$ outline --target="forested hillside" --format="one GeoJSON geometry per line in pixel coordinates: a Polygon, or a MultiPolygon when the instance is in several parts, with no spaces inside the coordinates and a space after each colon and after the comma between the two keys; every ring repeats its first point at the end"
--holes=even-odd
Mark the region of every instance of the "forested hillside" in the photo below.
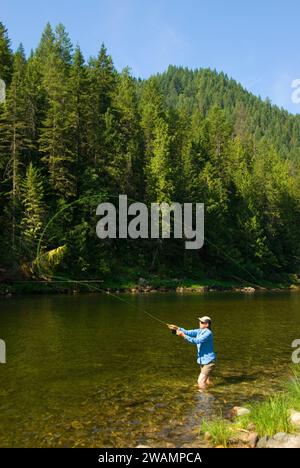
{"type": "Polygon", "coordinates": [[[268,99],[264,101],[245,90],[242,86],[232,79],[228,78],[225,74],[207,69],[202,69],[193,71],[179,67],[169,66],[168,71],[158,77],[160,85],[168,105],[176,109],[184,108],[191,116],[198,108],[205,117],[213,105],[224,109],[226,117],[234,128],[235,134],[242,139],[250,134],[257,139],[265,137],[274,144],[282,156],[300,160],[300,115],[294,116],[274,105],[268,99]]]}
{"type": "Polygon", "coordinates": [[[249,93],[233,80],[208,69],[190,70],[170,66],[167,72],[144,81],[132,77],[128,68],[118,73],[103,44],[96,57],[84,58],[78,45],[74,48],[63,26],[59,24],[54,30],[48,23],[36,49],[27,56],[21,46],[13,53],[6,28],[0,23],[0,76],[7,84],[6,101],[0,105],[0,268],[10,277],[36,278],[62,274],[74,278],[111,278],[152,274],[181,277],[186,276],[229,278],[236,277],[252,282],[265,278],[276,280],[290,274],[299,274],[300,256],[300,115],[294,116],[249,93]],[[118,194],[127,194],[130,200],[149,202],[205,202],[205,247],[198,251],[186,251],[182,240],[98,240],[95,232],[97,203],[104,200],[116,203],[118,194]]]}

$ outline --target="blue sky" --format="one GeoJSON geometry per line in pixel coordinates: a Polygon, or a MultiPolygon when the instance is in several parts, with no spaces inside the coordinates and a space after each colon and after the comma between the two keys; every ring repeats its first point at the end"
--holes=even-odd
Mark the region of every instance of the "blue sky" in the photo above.
{"type": "Polygon", "coordinates": [[[14,49],[21,41],[27,52],[36,47],[47,20],[53,25],[60,22],[64,24],[74,44],[79,43],[86,58],[97,53],[101,42],[105,43],[118,69],[129,66],[135,76],[146,77],[154,73],[164,71],[169,64],[182,65],[192,68],[209,67],[226,73],[238,81],[250,91],[264,98],[268,96],[272,102],[294,113],[300,113],[300,105],[292,102],[292,81],[300,78],[300,0],[253,0],[246,3],[241,0],[70,0],[1,0],[0,11],[0,20],[7,26],[14,49]]]}

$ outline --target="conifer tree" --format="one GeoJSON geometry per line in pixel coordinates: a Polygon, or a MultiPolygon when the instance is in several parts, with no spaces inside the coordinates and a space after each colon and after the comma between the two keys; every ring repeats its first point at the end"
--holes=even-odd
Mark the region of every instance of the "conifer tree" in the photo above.
{"type": "Polygon", "coordinates": [[[74,162],[76,159],[74,152],[72,137],[72,130],[68,118],[70,107],[70,96],[68,90],[68,75],[64,63],[57,53],[53,52],[50,56],[47,65],[44,69],[43,84],[46,91],[46,96],[47,104],[45,118],[42,124],[40,140],[40,151],[44,154],[43,160],[47,165],[50,177],[50,185],[56,196],[64,200],[74,197],[76,194],[76,180],[74,162]]]}
{"type": "Polygon", "coordinates": [[[105,130],[107,125],[106,118],[106,114],[111,106],[113,97],[116,87],[117,75],[110,55],[108,55],[104,45],[102,43],[98,56],[90,60],[88,69],[89,85],[87,127],[88,151],[88,156],[90,161],[91,169],[90,177],[94,182],[95,190],[108,186],[107,168],[109,149],[108,143],[105,136],[105,130]]]}
{"type": "Polygon", "coordinates": [[[11,46],[7,30],[3,23],[0,21],[0,77],[5,83],[7,87],[10,83],[13,67],[13,55],[11,50],[11,46]]]}
{"type": "Polygon", "coordinates": [[[21,185],[21,200],[23,207],[23,215],[21,221],[22,237],[24,238],[28,248],[30,248],[30,252],[33,252],[42,229],[45,215],[44,196],[43,184],[41,172],[30,163],[27,169],[25,177],[21,185]]]}
{"type": "Polygon", "coordinates": [[[111,110],[106,116],[106,128],[105,132],[110,152],[108,160],[108,170],[112,186],[117,191],[128,194],[128,196],[133,197],[141,196],[143,192],[143,167],[141,138],[142,138],[139,120],[138,102],[136,92],[135,82],[130,75],[129,70],[125,69],[119,76],[113,98],[111,110]]]}
{"type": "Polygon", "coordinates": [[[20,186],[22,161],[24,155],[24,151],[29,148],[31,143],[28,139],[28,134],[27,130],[28,124],[26,118],[26,105],[24,83],[24,75],[26,66],[26,62],[23,48],[21,45],[14,56],[13,72],[10,86],[8,90],[3,113],[1,116],[0,135],[0,146],[1,166],[3,170],[2,180],[8,194],[10,202],[7,207],[8,215],[11,220],[11,239],[13,251],[15,247],[16,227],[17,223],[16,216],[16,211],[18,203],[20,186]]]}

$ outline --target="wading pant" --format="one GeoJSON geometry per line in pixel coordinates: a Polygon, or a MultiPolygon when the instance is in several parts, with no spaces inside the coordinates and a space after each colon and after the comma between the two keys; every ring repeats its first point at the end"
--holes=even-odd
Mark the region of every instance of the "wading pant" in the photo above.
{"type": "Polygon", "coordinates": [[[208,364],[201,366],[201,370],[200,374],[198,378],[198,384],[200,388],[206,386],[206,382],[211,373],[215,367],[215,362],[213,361],[208,364]]]}

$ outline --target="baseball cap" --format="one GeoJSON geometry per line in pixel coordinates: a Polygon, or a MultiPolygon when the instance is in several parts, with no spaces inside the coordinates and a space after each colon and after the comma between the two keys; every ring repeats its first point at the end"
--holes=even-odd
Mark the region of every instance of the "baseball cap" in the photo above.
{"type": "Polygon", "coordinates": [[[199,321],[203,323],[209,323],[211,322],[211,318],[207,316],[202,316],[204,317],[199,317],[199,321]]]}

